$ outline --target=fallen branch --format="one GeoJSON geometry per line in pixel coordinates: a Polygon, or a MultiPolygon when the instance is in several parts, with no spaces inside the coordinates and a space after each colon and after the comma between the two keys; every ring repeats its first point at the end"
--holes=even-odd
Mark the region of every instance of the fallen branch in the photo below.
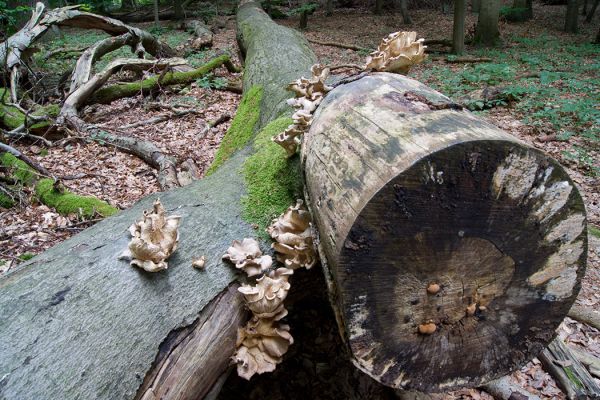
{"type": "Polygon", "coordinates": [[[199,138],[203,138],[209,131],[211,129],[217,126],[222,123],[223,123],[227,121],[232,117],[228,114],[224,114],[215,120],[208,122],[204,129],[200,132],[198,136],[199,138]]]}
{"type": "Polygon", "coordinates": [[[46,168],[32,160],[18,150],[6,144],[0,142],[0,152],[6,152],[11,154],[18,159],[24,162],[36,171],[41,175],[47,177],[51,177],[53,176],[46,168]]]}
{"type": "Polygon", "coordinates": [[[520,386],[512,382],[509,376],[506,376],[487,383],[480,387],[492,396],[497,400],[510,400],[522,398],[532,400],[541,400],[539,397],[525,390],[520,386]]]}
{"type": "Polygon", "coordinates": [[[331,70],[329,71],[333,71],[339,69],[356,69],[361,70],[365,67],[357,64],[341,64],[339,65],[335,65],[328,67],[331,70]]]}
{"type": "Polygon", "coordinates": [[[568,314],[569,317],[586,324],[599,330],[600,330],[600,312],[580,305],[575,303],[570,310],[568,314]]]}
{"type": "Polygon", "coordinates": [[[593,355],[578,348],[568,346],[569,348],[578,360],[587,368],[591,375],[595,377],[600,379],[600,358],[593,355]]]}
{"type": "Polygon", "coordinates": [[[46,60],[55,56],[59,54],[78,53],[85,51],[88,47],[83,47],[81,48],[72,48],[74,49],[61,48],[46,52],[43,56],[43,59],[46,60]]]}
{"type": "Polygon", "coordinates": [[[600,387],[579,361],[565,345],[560,338],[556,338],[538,357],[542,363],[545,371],[552,375],[570,400],[576,399],[591,398],[600,392],[600,387]]]}
{"type": "Polygon", "coordinates": [[[166,155],[155,145],[151,142],[141,139],[120,135],[113,135],[104,131],[99,131],[95,126],[88,126],[84,129],[89,133],[89,138],[102,144],[110,144],[127,153],[134,155],[142,160],[152,167],[158,170],[158,182],[162,190],[165,191],[180,186],[177,178],[176,161],[173,157],[166,155]]]}
{"type": "Polygon", "coordinates": [[[324,46],[335,47],[346,49],[350,49],[356,51],[371,52],[372,50],[370,49],[354,45],[339,43],[337,42],[321,41],[314,39],[307,38],[308,42],[324,46]]]}
{"type": "Polygon", "coordinates": [[[188,72],[174,72],[170,71],[165,73],[161,80],[156,76],[140,81],[128,83],[121,83],[102,88],[96,91],[93,95],[86,99],[85,103],[90,104],[97,103],[106,104],[118,99],[125,97],[130,97],[139,94],[147,94],[163,86],[182,84],[188,84],[203,76],[222,65],[226,67],[230,59],[226,54],[213,59],[199,68],[188,72]]]}

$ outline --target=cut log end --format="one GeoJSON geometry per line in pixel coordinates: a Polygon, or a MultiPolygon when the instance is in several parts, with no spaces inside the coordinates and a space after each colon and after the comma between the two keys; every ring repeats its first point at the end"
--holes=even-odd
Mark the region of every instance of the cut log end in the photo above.
{"type": "Polygon", "coordinates": [[[315,117],[305,151],[307,183],[322,241],[337,288],[338,303],[347,341],[358,367],[377,380],[391,387],[424,391],[439,391],[484,383],[515,370],[537,355],[548,343],[576,297],[585,268],[586,246],[585,213],[581,197],[560,165],[540,151],[529,148],[464,111],[441,107],[442,96],[405,78],[389,78],[367,77],[377,83],[357,83],[351,98],[343,87],[332,91],[330,100],[315,117]],[[424,103],[408,102],[404,85],[439,103],[434,106],[424,103]],[[368,88],[372,95],[361,93],[361,88],[368,88]]]}

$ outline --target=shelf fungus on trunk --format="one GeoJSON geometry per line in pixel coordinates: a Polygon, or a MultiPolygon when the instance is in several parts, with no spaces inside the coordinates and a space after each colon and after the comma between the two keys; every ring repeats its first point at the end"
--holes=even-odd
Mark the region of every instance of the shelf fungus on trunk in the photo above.
{"type": "Polygon", "coordinates": [[[132,237],[127,249],[120,258],[130,259],[130,265],[139,267],[149,272],[155,272],[167,269],[168,265],[166,261],[172,253],[176,250],[179,238],[178,233],[178,228],[180,223],[181,217],[175,215],[167,216],[164,208],[159,200],[156,200],[152,210],[144,210],[143,218],[130,226],[129,231],[132,237]]]}
{"type": "Polygon", "coordinates": [[[233,263],[237,269],[241,269],[250,277],[258,275],[269,269],[272,264],[272,260],[271,256],[262,254],[257,240],[252,238],[244,238],[242,241],[234,240],[231,246],[227,250],[226,254],[222,258],[233,263]]]}
{"type": "Polygon", "coordinates": [[[288,314],[282,303],[287,296],[290,286],[288,280],[289,276],[293,274],[293,270],[285,268],[279,268],[256,280],[256,286],[244,285],[237,290],[244,295],[245,302],[254,315],[246,325],[238,330],[237,349],[232,358],[237,365],[238,376],[248,380],[255,374],[261,374],[265,372],[272,372],[281,361],[283,356],[293,342],[289,326],[278,322],[288,314]]]}
{"type": "Polygon", "coordinates": [[[292,117],[294,123],[288,127],[285,131],[275,136],[273,140],[285,149],[289,157],[293,156],[296,152],[300,142],[300,138],[310,127],[312,119],[312,115],[324,97],[332,88],[326,85],[325,81],[329,75],[330,70],[319,64],[315,64],[311,68],[312,77],[308,79],[303,77],[289,84],[287,89],[295,93],[295,97],[288,100],[288,104],[297,110],[292,117]]]}
{"type": "Polygon", "coordinates": [[[313,240],[313,229],[311,217],[309,211],[305,208],[302,200],[297,200],[297,203],[289,208],[267,228],[267,231],[275,242],[271,245],[277,254],[276,257],[278,261],[283,263],[286,267],[292,269],[303,268],[310,269],[315,265],[318,259],[313,240]]]}
{"type": "Polygon", "coordinates": [[[390,72],[404,74],[408,73],[412,66],[425,60],[426,56],[424,51],[427,46],[423,46],[424,39],[420,39],[416,40],[416,32],[402,32],[389,33],[388,37],[383,39],[376,51],[372,52],[367,59],[365,69],[369,70],[390,72]]]}

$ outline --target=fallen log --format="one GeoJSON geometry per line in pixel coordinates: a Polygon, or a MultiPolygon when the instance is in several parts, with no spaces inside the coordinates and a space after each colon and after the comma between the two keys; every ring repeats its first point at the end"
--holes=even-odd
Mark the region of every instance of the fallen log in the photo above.
{"type": "Polygon", "coordinates": [[[187,363],[177,364],[204,373],[188,375],[171,370],[167,376],[196,376],[176,383],[177,391],[168,391],[169,379],[149,379],[152,392],[165,394],[164,399],[202,398],[216,382],[212,371],[223,371],[229,363],[241,316],[234,322],[227,313],[210,311],[223,309],[209,304],[235,304],[237,292],[225,289],[237,276],[233,268],[223,264],[221,257],[233,240],[258,235],[252,225],[242,219],[242,198],[246,193],[244,177],[240,172],[244,160],[253,153],[250,143],[254,131],[261,129],[273,119],[292,114],[285,101],[289,95],[285,89],[287,83],[310,72],[310,67],[316,60],[307,43],[298,33],[273,23],[255,2],[240,6],[238,17],[240,42],[246,53],[245,88],[259,94],[256,123],[236,123],[245,127],[244,141],[236,141],[238,152],[230,154],[212,175],[183,188],[163,193],[159,197],[169,212],[182,216],[179,245],[174,255],[170,258],[168,271],[149,275],[117,259],[129,240],[127,229],[158,196],[152,196],[39,255],[0,278],[0,332],[7,340],[0,341],[0,397],[8,399],[39,398],[71,398],[94,399],[134,398],[147,376],[160,376],[155,372],[173,366],[171,358],[158,356],[160,350],[172,346],[167,338],[180,337],[173,332],[204,320],[210,321],[211,331],[220,332],[222,340],[210,340],[204,357],[192,366],[187,363]],[[191,259],[201,255],[206,257],[205,271],[199,271],[191,267],[191,259]],[[294,58],[286,57],[292,51],[294,58]]]}
{"type": "Polygon", "coordinates": [[[582,306],[578,304],[574,304],[570,310],[568,314],[569,317],[586,324],[596,329],[600,330],[600,312],[597,311],[588,307],[582,306]]]}
{"type": "Polygon", "coordinates": [[[479,385],[514,371],[536,356],[555,337],[555,331],[575,300],[585,271],[587,242],[584,204],[576,188],[558,162],[468,112],[448,98],[418,82],[399,75],[376,73],[333,89],[319,106],[303,144],[302,159],[309,202],[319,233],[322,255],[327,261],[339,327],[351,351],[355,365],[381,383],[397,388],[437,392],[459,387],[479,385]]]}

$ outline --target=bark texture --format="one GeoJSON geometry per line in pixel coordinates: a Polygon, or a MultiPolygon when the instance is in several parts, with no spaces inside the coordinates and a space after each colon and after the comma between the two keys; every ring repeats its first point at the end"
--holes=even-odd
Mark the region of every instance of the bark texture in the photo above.
{"type": "Polygon", "coordinates": [[[458,387],[479,385],[513,371],[537,355],[554,337],[555,331],[573,303],[585,271],[587,244],[584,206],[575,186],[556,161],[478,118],[440,94],[418,82],[398,75],[377,73],[332,90],[317,110],[302,151],[307,193],[331,276],[340,326],[353,355],[355,365],[380,382],[396,388],[424,391],[442,391],[458,387]]]}
{"type": "Polygon", "coordinates": [[[498,24],[501,4],[501,0],[484,0],[480,3],[478,21],[475,34],[475,42],[488,46],[492,46],[498,43],[500,36],[498,24]]]}
{"type": "MultiPolygon", "coordinates": [[[[130,399],[135,396],[148,371],[163,367],[156,358],[171,333],[204,318],[203,310],[217,296],[222,296],[220,301],[234,302],[235,291],[222,292],[237,277],[232,268],[221,261],[221,256],[234,239],[256,236],[256,231],[241,219],[240,200],[245,193],[244,180],[239,171],[250,150],[246,149],[235,154],[212,175],[183,188],[160,194],[161,200],[169,212],[182,216],[179,247],[169,261],[169,270],[149,275],[117,259],[129,241],[127,227],[151,205],[157,196],[149,196],[131,208],[103,221],[40,255],[0,279],[0,332],[6,339],[0,345],[0,397],[8,399],[39,398],[130,399]],[[191,267],[191,258],[206,256],[206,269],[202,272],[191,267]]],[[[238,17],[242,43],[247,55],[245,81],[247,88],[260,84],[264,91],[259,128],[276,116],[292,112],[283,101],[289,96],[284,89],[287,83],[301,75],[307,76],[315,59],[306,42],[296,33],[272,22],[255,2],[241,7],[238,17]],[[298,56],[290,59],[289,52],[298,56]]],[[[218,361],[203,367],[219,369],[234,351],[227,344],[235,339],[236,331],[228,315],[217,315],[209,321],[216,328],[223,329],[223,340],[213,344],[218,361]]],[[[207,374],[202,387],[210,387],[215,374],[207,374]]],[[[196,381],[188,380],[194,391],[199,387],[196,381]]],[[[163,389],[153,385],[151,390],[163,394],[163,389]]],[[[181,391],[172,398],[188,398],[181,391]]]]}
{"type": "Polygon", "coordinates": [[[453,29],[452,52],[457,55],[462,55],[464,50],[465,26],[466,4],[466,0],[455,0],[454,6],[453,29]]]}

